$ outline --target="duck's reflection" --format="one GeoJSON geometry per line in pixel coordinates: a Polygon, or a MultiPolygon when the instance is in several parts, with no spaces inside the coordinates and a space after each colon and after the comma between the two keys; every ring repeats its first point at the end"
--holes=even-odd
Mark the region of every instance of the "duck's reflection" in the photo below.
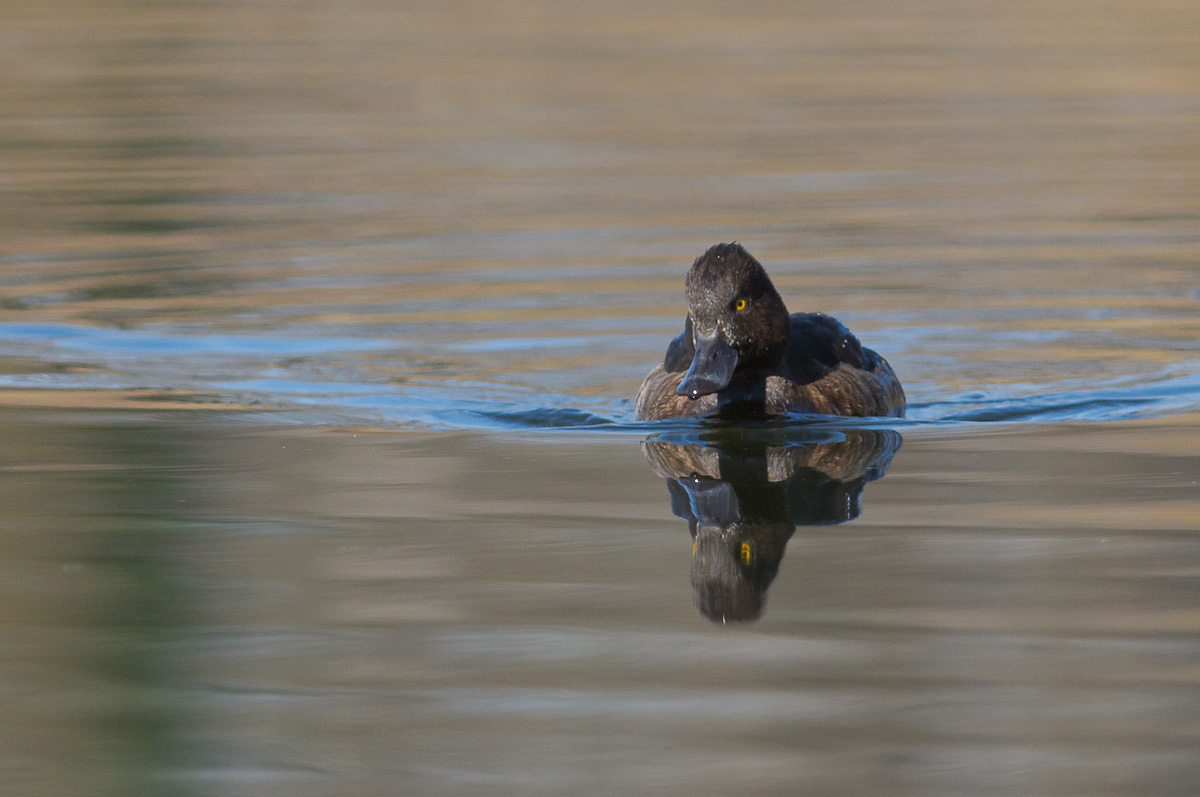
{"type": "Polygon", "coordinates": [[[700,435],[656,435],[643,441],[642,448],[653,469],[667,479],[673,514],[688,521],[693,543],[691,578],[698,609],[713,622],[753,621],[761,617],[767,589],[775,577],[786,546],[797,525],[839,524],[856,518],[861,512],[861,496],[865,483],[883,476],[902,439],[894,430],[860,430],[820,431],[799,439],[794,432],[785,439],[756,438],[736,430],[720,430],[700,435]]]}

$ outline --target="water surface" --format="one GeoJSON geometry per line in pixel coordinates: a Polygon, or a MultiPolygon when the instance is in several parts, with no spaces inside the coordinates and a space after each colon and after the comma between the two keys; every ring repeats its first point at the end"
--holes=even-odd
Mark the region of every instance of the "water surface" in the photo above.
{"type": "Polygon", "coordinates": [[[1191,3],[825,4],[490,4],[66,3],[12,10],[0,41],[0,591],[0,683],[9,717],[0,733],[0,779],[21,794],[1193,794],[1200,767],[1200,138],[1200,11],[1191,3]],[[709,244],[737,239],[765,263],[791,310],[833,313],[894,364],[911,400],[906,420],[791,419],[744,428],[633,419],[636,386],[683,323],[682,275],[709,244]]]}

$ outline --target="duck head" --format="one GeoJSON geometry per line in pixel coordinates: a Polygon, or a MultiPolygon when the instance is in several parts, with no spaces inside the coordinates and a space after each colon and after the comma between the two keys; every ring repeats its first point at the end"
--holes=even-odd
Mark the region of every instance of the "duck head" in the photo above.
{"type": "MultiPolygon", "coordinates": [[[[677,394],[692,399],[726,390],[734,382],[744,382],[747,386],[762,381],[768,371],[778,366],[786,350],[790,327],[788,311],[761,264],[738,243],[714,245],[694,262],[686,277],[686,291],[695,353],[690,367],[677,390],[677,394]]],[[[730,400],[752,400],[749,395],[738,395],[730,400]]]]}

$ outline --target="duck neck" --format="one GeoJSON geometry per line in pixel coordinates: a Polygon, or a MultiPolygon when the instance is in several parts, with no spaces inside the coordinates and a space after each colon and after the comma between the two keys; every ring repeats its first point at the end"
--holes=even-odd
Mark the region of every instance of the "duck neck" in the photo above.
{"type": "Polygon", "coordinates": [[[723,418],[733,418],[742,419],[766,416],[766,374],[756,370],[745,372],[736,372],[727,386],[718,392],[718,415],[723,418]]]}

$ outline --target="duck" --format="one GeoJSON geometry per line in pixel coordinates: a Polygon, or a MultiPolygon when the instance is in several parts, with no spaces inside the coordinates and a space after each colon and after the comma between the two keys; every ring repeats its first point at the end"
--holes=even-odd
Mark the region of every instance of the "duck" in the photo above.
{"type": "Polygon", "coordinates": [[[688,309],[682,332],[669,343],[664,358],[648,373],[638,392],[635,407],[638,421],[710,416],[725,419],[754,419],[793,413],[864,417],[902,417],[907,401],[898,377],[884,357],[863,345],[841,322],[823,313],[790,313],[762,265],[738,242],[714,244],[694,261],[684,283],[688,309]]]}

